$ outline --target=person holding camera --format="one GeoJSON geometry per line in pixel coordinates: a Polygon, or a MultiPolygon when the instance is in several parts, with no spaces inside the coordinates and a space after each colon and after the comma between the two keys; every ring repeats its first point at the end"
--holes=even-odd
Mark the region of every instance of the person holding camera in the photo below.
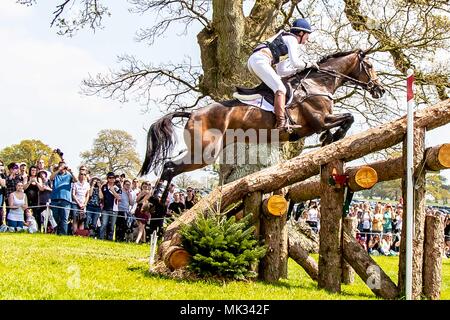
{"type": "Polygon", "coordinates": [[[120,194],[121,190],[115,183],[116,179],[115,175],[112,171],[107,174],[107,181],[101,188],[103,195],[103,206],[101,223],[100,232],[100,239],[105,239],[106,232],[108,232],[108,240],[113,240],[113,235],[117,217],[117,211],[114,211],[115,202],[120,200],[121,198],[120,194]]]}
{"type": "Polygon", "coordinates": [[[51,195],[51,203],[53,214],[57,224],[57,235],[67,235],[68,229],[68,221],[70,212],[72,205],[72,184],[79,181],[73,174],[71,170],[64,161],[60,161],[57,167],[55,167],[50,179],[53,184],[53,189],[51,195]]]}
{"type": "Polygon", "coordinates": [[[86,221],[87,227],[90,231],[91,236],[95,236],[98,221],[101,211],[101,203],[103,199],[103,194],[101,188],[101,180],[97,177],[92,177],[90,183],[90,189],[88,195],[88,201],[86,207],[87,219],[86,221]]]}

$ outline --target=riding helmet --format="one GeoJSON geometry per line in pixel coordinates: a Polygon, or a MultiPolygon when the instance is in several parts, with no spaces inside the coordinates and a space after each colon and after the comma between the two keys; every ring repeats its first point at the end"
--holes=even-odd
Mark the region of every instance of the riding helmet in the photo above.
{"type": "Polygon", "coordinates": [[[298,33],[299,31],[303,31],[307,33],[311,33],[312,31],[312,29],[308,21],[304,19],[300,18],[302,19],[297,19],[294,21],[290,30],[293,33],[298,33]]]}

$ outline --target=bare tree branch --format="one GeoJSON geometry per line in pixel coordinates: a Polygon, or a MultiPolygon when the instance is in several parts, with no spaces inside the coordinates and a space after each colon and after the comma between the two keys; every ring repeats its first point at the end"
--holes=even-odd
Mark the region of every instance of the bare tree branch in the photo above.
{"type": "Polygon", "coordinates": [[[189,60],[181,64],[167,64],[156,67],[150,64],[145,64],[132,56],[124,55],[119,58],[119,63],[123,64],[122,68],[118,71],[110,71],[108,75],[99,74],[94,77],[91,76],[83,81],[82,86],[83,93],[89,95],[97,95],[107,98],[117,99],[121,102],[127,102],[130,95],[134,96],[139,101],[148,106],[152,102],[159,104],[163,104],[172,109],[185,109],[194,107],[204,96],[198,87],[201,68],[193,66],[189,60]],[[160,94],[156,94],[152,95],[152,91],[160,90],[160,94]],[[194,105],[190,104],[192,101],[196,101],[194,105]]]}

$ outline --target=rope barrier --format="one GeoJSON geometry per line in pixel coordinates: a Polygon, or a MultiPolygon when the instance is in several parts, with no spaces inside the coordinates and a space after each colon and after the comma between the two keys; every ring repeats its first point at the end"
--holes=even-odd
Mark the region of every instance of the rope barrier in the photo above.
{"type": "MultiPolygon", "coordinates": [[[[52,205],[40,205],[36,206],[28,206],[27,209],[40,208],[44,209],[48,207],[48,208],[52,208],[67,209],[75,211],[81,211],[86,213],[90,213],[97,214],[100,216],[102,215],[111,216],[118,216],[118,212],[125,212],[123,211],[106,210],[102,210],[99,212],[91,211],[87,210],[75,209],[71,207],[64,207],[52,205]],[[117,213],[110,214],[111,211],[117,213]]],[[[136,220],[143,220],[147,221],[158,220],[163,220],[164,218],[165,217],[159,218],[150,218],[148,219],[135,217],[134,214],[130,213],[131,212],[126,212],[127,214],[131,214],[131,217],[136,220]]],[[[17,209],[17,207],[14,207],[6,206],[7,209],[17,209]]],[[[123,216],[119,216],[124,218],[126,218],[123,216]]]]}

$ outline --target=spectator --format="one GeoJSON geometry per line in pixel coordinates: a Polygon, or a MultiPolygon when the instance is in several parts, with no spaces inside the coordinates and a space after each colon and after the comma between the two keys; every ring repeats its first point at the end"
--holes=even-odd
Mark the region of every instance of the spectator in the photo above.
{"type": "Polygon", "coordinates": [[[166,200],[166,209],[174,200],[175,186],[172,182],[169,186],[167,199],[166,200]]]}
{"type": "Polygon", "coordinates": [[[79,173],[85,174],[85,179],[86,181],[90,181],[90,173],[86,166],[85,165],[81,165],[79,169],[79,173]]]}
{"type": "Polygon", "coordinates": [[[6,178],[5,169],[3,161],[0,160],[0,226],[4,224],[5,223],[4,220],[3,208],[5,200],[6,194],[6,178]]]}
{"type": "Polygon", "coordinates": [[[180,193],[178,192],[174,194],[174,201],[169,205],[168,210],[168,215],[171,216],[174,214],[179,215],[185,210],[185,205],[181,202],[180,193]]]}
{"type": "Polygon", "coordinates": [[[372,221],[372,233],[377,233],[381,234],[383,231],[383,218],[382,207],[381,203],[377,203],[376,207],[375,205],[374,213],[372,221]]]}
{"type": "Polygon", "coordinates": [[[315,202],[312,202],[310,208],[307,210],[306,215],[306,223],[308,223],[311,228],[317,233],[318,231],[318,221],[320,217],[320,216],[317,205],[315,202]]]}
{"type": "Polygon", "coordinates": [[[84,226],[86,219],[86,207],[89,197],[88,198],[90,186],[87,180],[87,173],[83,171],[79,173],[78,177],[78,181],[73,184],[72,193],[72,201],[73,199],[72,207],[73,221],[72,226],[72,230],[73,234],[77,234],[77,230],[84,230],[84,226]]]}
{"type": "Polygon", "coordinates": [[[53,214],[57,224],[57,235],[67,235],[68,231],[68,220],[71,208],[72,192],[72,184],[78,181],[77,179],[73,174],[71,170],[64,161],[60,161],[58,165],[55,168],[50,178],[53,186],[51,196],[51,202],[53,214]]]}
{"type": "MultiPolygon", "coordinates": [[[[39,207],[37,211],[38,215],[36,218],[39,227],[38,228],[41,232],[42,216],[46,209],[47,204],[49,204],[51,196],[52,188],[50,178],[49,180],[50,175],[47,175],[48,170],[42,170],[38,172],[38,186],[39,190],[38,195],[38,205],[39,207]]],[[[47,230],[44,231],[47,232],[47,230]]]]}
{"type": "MultiPolygon", "coordinates": [[[[8,166],[8,175],[6,178],[5,184],[6,188],[5,201],[9,201],[9,195],[16,191],[16,186],[18,182],[22,182],[23,184],[23,179],[19,174],[19,165],[16,163],[10,163],[8,166]]],[[[9,210],[9,205],[6,209],[6,215],[8,214],[9,210]]]]}
{"type": "Polygon", "coordinates": [[[141,191],[138,195],[136,201],[137,201],[137,205],[135,213],[135,216],[138,222],[138,234],[136,239],[136,243],[139,243],[142,238],[145,243],[146,235],[145,227],[148,222],[150,218],[150,214],[148,210],[148,201],[151,195],[149,182],[143,182],[141,186],[141,191]]]}
{"type": "Polygon", "coordinates": [[[38,173],[37,167],[33,165],[34,166],[30,166],[28,176],[24,180],[24,189],[27,196],[28,204],[29,207],[32,207],[32,211],[36,221],[38,225],[38,230],[40,230],[41,226],[40,211],[38,207],[39,203],[38,202],[39,191],[38,180],[37,171],[38,173]]]}
{"type": "Polygon", "coordinates": [[[24,225],[24,229],[25,229],[30,233],[34,233],[38,232],[38,225],[35,218],[30,210],[26,210],[26,216],[24,225]]]}
{"type": "Polygon", "coordinates": [[[393,220],[394,224],[394,232],[397,233],[401,233],[402,227],[403,207],[402,209],[402,207],[400,204],[397,208],[395,215],[395,219],[393,220]]]}
{"type": "Polygon", "coordinates": [[[384,213],[383,216],[383,233],[390,233],[392,232],[392,228],[394,215],[393,213],[391,204],[387,204],[385,207],[384,213]]]}
{"type": "Polygon", "coordinates": [[[188,209],[192,208],[196,203],[195,195],[194,194],[194,190],[192,187],[188,187],[186,191],[187,193],[187,195],[185,201],[185,208],[188,209]]]}
{"type": "Polygon", "coordinates": [[[397,253],[395,251],[391,250],[392,244],[392,235],[391,233],[387,233],[383,235],[380,246],[380,251],[383,255],[388,256],[397,255],[397,253]]]}
{"type": "Polygon", "coordinates": [[[374,234],[371,238],[368,243],[368,253],[372,255],[378,255],[380,254],[380,250],[379,252],[381,246],[380,239],[380,235],[378,234],[374,234]]]}
{"type": "Polygon", "coordinates": [[[22,178],[22,180],[25,184],[26,183],[25,179],[27,178],[27,164],[23,162],[20,165],[20,170],[19,174],[22,178]]]}
{"type": "Polygon", "coordinates": [[[367,241],[365,236],[361,234],[358,234],[356,238],[356,239],[360,245],[364,248],[365,251],[368,251],[367,241]]]}
{"type": "Polygon", "coordinates": [[[101,188],[103,195],[103,206],[101,222],[100,233],[100,238],[104,240],[107,232],[107,240],[113,240],[114,230],[117,217],[117,211],[114,211],[115,200],[120,201],[120,188],[116,185],[115,180],[116,178],[114,172],[109,172],[107,175],[107,181],[101,188]]]}
{"type": "Polygon", "coordinates": [[[130,214],[130,208],[134,205],[133,198],[131,191],[131,181],[127,179],[123,179],[123,187],[120,200],[118,206],[118,215],[116,225],[116,241],[125,241],[125,235],[127,228],[127,221],[130,214]]]}
{"type": "Polygon", "coordinates": [[[101,203],[103,199],[103,194],[101,188],[101,180],[97,177],[93,177],[90,182],[90,187],[88,195],[88,199],[86,207],[87,218],[86,223],[89,230],[90,230],[91,236],[94,236],[101,210],[101,203]]]}
{"type": "Polygon", "coordinates": [[[126,178],[126,176],[123,172],[121,175],[120,173],[119,180],[122,187],[126,178]]]}
{"type": "Polygon", "coordinates": [[[10,209],[7,216],[7,226],[14,228],[18,231],[23,228],[24,224],[24,212],[28,207],[26,194],[24,192],[24,186],[22,182],[18,182],[16,185],[16,191],[11,193],[9,196],[8,201],[10,209]]]}
{"type": "Polygon", "coordinates": [[[40,171],[45,171],[47,174],[47,178],[50,178],[51,174],[51,172],[45,169],[45,161],[42,159],[40,159],[36,161],[36,166],[39,174],[40,171]]]}

